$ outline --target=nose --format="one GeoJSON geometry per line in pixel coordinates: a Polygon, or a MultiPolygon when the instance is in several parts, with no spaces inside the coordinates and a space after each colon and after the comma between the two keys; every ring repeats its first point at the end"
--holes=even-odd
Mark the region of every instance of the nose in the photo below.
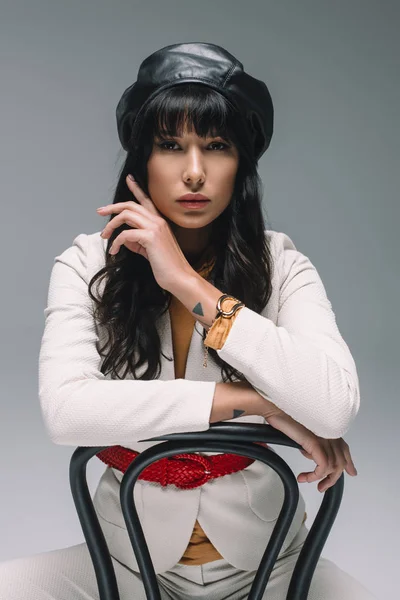
{"type": "Polygon", "coordinates": [[[187,183],[203,183],[205,180],[205,173],[204,166],[201,153],[198,149],[194,148],[189,152],[188,151],[186,162],[183,171],[183,180],[187,183]]]}

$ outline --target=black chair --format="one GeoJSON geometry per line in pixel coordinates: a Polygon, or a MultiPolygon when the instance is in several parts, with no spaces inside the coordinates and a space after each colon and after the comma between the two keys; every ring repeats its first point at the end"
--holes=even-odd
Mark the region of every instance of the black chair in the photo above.
{"type": "MultiPolygon", "coordinates": [[[[136,509],[133,495],[134,485],[143,469],[159,459],[181,453],[200,452],[227,452],[260,460],[274,469],[280,476],[284,486],[284,502],[275,526],[254,578],[248,600],[258,600],[262,598],[272,570],[292,521],[298,504],[299,490],[295,475],[287,464],[278,454],[263,446],[253,443],[260,442],[302,448],[299,444],[271,426],[263,424],[219,422],[212,424],[207,431],[167,435],[140,441],[163,441],[140,453],[129,466],[122,479],[120,491],[121,507],[148,600],[161,600],[157,579],[136,509]]],[[[70,485],[77,512],[94,566],[101,600],[120,600],[115,574],[107,545],[93,505],[86,478],[86,466],[88,461],[105,447],[78,447],[73,453],[70,463],[70,485]]],[[[336,484],[326,490],[318,512],[310,529],[293,571],[286,600],[306,600],[314,571],[339,509],[344,489],[344,477],[343,472],[336,484]]]]}

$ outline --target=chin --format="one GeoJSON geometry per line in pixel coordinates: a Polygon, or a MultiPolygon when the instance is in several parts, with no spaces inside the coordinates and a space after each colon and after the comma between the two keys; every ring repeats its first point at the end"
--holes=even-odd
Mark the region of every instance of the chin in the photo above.
{"type": "Polygon", "coordinates": [[[212,223],[212,221],[199,218],[195,219],[190,218],[186,219],[183,219],[182,222],[176,223],[176,225],[182,228],[191,229],[199,229],[204,228],[208,226],[212,223]]]}
{"type": "Polygon", "coordinates": [[[206,227],[208,225],[213,221],[208,218],[206,219],[205,215],[198,215],[194,216],[190,215],[182,216],[178,219],[174,219],[165,216],[166,221],[172,226],[176,225],[175,226],[183,228],[192,229],[198,229],[202,227],[206,227]]]}

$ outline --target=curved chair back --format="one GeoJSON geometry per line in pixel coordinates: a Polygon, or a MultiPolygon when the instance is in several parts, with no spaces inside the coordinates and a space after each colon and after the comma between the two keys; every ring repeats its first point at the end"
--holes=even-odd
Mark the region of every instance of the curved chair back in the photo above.
{"type": "MultiPolygon", "coordinates": [[[[299,497],[298,483],[291,469],[280,456],[266,447],[253,443],[261,442],[301,448],[301,446],[282,433],[270,426],[264,424],[219,422],[211,424],[207,431],[167,435],[139,441],[162,441],[140,453],[129,466],[122,478],[120,489],[121,508],[142,578],[147,600],[161,600],[157,579],[135,505],[134,496],[134,486],[141,472],[152,463],[162,458],[181,453],[200,452],[226,452],[260,460],[275,470],[281,478],[284,488],[284,501],[277,521],[253,581],[248,600],[261,600],[271,573],[296,511],[299,497]]],[[[86,478],[87,461],[106,447],[78,447],[73,453],[70,463],[70,485],[77,512],[94,567],[101,600],[119,600],[118,588],[109,550],[95,511],[86,478]]],[[[323,500],[298,557],[291,578],[286,600],[306,600],[314,571],[339,509],[343,493],[344,479],[343,473],[338,481],[324,493],[323,500]]]]}

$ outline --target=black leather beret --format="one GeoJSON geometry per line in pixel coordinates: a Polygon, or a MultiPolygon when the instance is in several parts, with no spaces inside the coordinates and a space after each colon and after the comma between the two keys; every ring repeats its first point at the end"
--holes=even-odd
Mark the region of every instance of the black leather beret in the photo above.
{"type": "Polygon", "coordinates": [[[253,137],[254,153],[258,160],[269,146],[273,131],[273,103],[268,89],[265,83],[245,73],[242,63],[226,50],[215,44],[198,42],[175,44],[161,48],[146,58],[140,65],[137,80],[125,90],[116,108],[116,114],[118,134],[123,148],[127,150],[134,122],[149,100],[163,89],[188,82],[196,82],[205,84],[218,91],[236,105],[245,118],[253,137]]]}

